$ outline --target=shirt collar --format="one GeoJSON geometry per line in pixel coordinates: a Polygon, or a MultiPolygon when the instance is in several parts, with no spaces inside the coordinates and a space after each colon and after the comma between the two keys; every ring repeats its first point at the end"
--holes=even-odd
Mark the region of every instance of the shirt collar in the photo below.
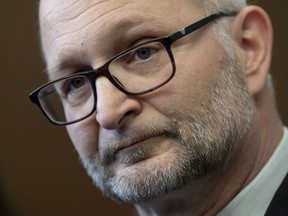
{"type": "Polygon", "coordinates": [[[263,216],[265,213],[271,201],[279,186],[280,186],[288,171],[287,154],[288,156],[288,131],[285,126],[283,136],[278,146],[269,160],[259,173],[254,180],[243,189],[223,210],[216,215],[219,216],[227,216],[231,215],[236,216],[250,215],[257,216],[263,216]],[[271,178],[272,175],[273,181],[271,178]]]}

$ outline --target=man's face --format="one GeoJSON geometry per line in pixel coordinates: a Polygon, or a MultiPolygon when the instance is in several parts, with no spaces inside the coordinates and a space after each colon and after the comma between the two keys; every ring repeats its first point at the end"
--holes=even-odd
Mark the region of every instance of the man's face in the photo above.
{"type": "MultiPolygon", "coordinates": [[[[68,126],[68,131],[82,162],[97,186],[108,196],[125,202],[142,202],[179,188],[191,181],[207,175],[223,167],[236,152],[249,126],[253,110],[253,103],[247,92],[242,76],[241,64],[236,56],[228,56],[207,26],[178,41],[171,47],[176,63],[176,74],[170,82],[156,91],[142,96],[128,96],[118,90],[104,77],[100,77],[95,81],[97,92],[97,110],[94,115],[81,122],[68,126]]],[[[97,0],[85,1],[69,0],[65,1],[51,0],[42,0],[40,18],[43,47],[48,67],[57,69],[49,71],[49,77],[53,79],[88,69],[99,67],[116,54],[132,46],[150,39],[170,34],[202,18],[200,11],[189,1],[145,0],[113,0],[101,1],[97,0]]]]}

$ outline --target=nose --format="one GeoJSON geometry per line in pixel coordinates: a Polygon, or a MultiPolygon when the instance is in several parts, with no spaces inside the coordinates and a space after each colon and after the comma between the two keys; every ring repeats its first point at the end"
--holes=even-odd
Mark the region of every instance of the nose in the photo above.
{"type": "Polygon", "coordinates": [[[105,77],[99,77],[96,81],[97,100],[96,111],[96,119],[99,125],[103,128],[111,130],[120,128],[127,120],[133,118],[141,112],[142,106],[137,98],[127,95],[119,90],[105,77]]]}

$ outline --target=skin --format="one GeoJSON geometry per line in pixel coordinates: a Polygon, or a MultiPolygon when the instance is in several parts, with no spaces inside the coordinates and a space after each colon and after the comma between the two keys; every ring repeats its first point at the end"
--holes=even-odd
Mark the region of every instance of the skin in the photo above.
{"type": "MultiPolygon", "coordinates": [[[[173,52],[177,59],[177,71],[175,77],[167,84],[156,91],[145,95],[135,97],[129,96],[119,91],[105,77],[100,77],[95,81],[97,89],[97,112],[87,119],[67,128],[72,141],[80,157],[87,169],[101,174],[94,176],[90,173],[95,182],[107,195],[120,200],[119,194],[113,194],[103,182],[112,176],[131,187],[132,182],[141,187],[143,177],[152,175],[151,170],[157,172],[171,165],[171,170],[178,168],[174,164],[179,160],[178,149],[183,156],[184,154],[178,146],[182,143],[175,137],[165,135],[164,131],[150,133],[147,128],[163,128],[164,122],[170,125],[171,122],[185,119],[189,115],[198,114],[201,107],[209,107],[217,86],[223,79],[224,70],[230,62],[226,61],[227,57],[221,50],[221,45],[210,30],[204,27],[173,45],[173,52]],[[132,141],[126,138],[132,136],[132,141]]],[[[228,161],[219,161],[220,165],[182,179],[185,183],[166,193],[162,192],[152,197],[146,197],[141,201],[134,201],[139,215],[172,215],[176,213],[194,215],[214,215],[220,210],[244,187],[254,178],[268,160],[282,135],[282,124],[276,112],[271,94],[267,87],[266,80],[271,58],[272,36],[271,24],[265,12],[256,7],[248,7],[240,12],[233,22],[231,31],[235,46],[235,59],[238,63],[237,76],[230,78],[242,87],[246,102],[239,109],[239,115],[251,105],[249,123],[243,120],[247,127],[241,135],[235,135],[235,139],[219,143],[221,135],[219,129],[214,127],[214,132],[218,145],[235,146],[229,154],[228,161]]],[[[201,11],[190,2],[185,0],[175,1],[160,0],[156,2],[151,0],[143,1],[114,0],[75,1],[41,0],[40,12],[41,38],[50,78],[51,80],[83,70],[99,67],[116,54],[134,44],[148,39],[170,34],[202,18],[201,11]]],[[[220,150],[224,157],[228,150],[220,150]]],[[[202,145],[194,144],[192,149],[202,145]]],[[[228,100],[233,104],[233,96],[228,100]]],[[[198,163],[193,168],[197,169],[198,163]]],[[[233,109],[238,107],[234,104],[233,109]]]]}

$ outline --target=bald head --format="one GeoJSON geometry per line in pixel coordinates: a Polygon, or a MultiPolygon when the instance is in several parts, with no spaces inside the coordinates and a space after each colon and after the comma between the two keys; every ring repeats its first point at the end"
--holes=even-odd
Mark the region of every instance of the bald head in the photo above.
{"type": "Polygon", "coordinates": [[[204,10],[207,14],[214,13],[220,11],[224,12],[228,11],[239,11],[246,6],[247,6],[247,1],[245,0],[195,0],[194,1],[198,7],[204,10]]]}

